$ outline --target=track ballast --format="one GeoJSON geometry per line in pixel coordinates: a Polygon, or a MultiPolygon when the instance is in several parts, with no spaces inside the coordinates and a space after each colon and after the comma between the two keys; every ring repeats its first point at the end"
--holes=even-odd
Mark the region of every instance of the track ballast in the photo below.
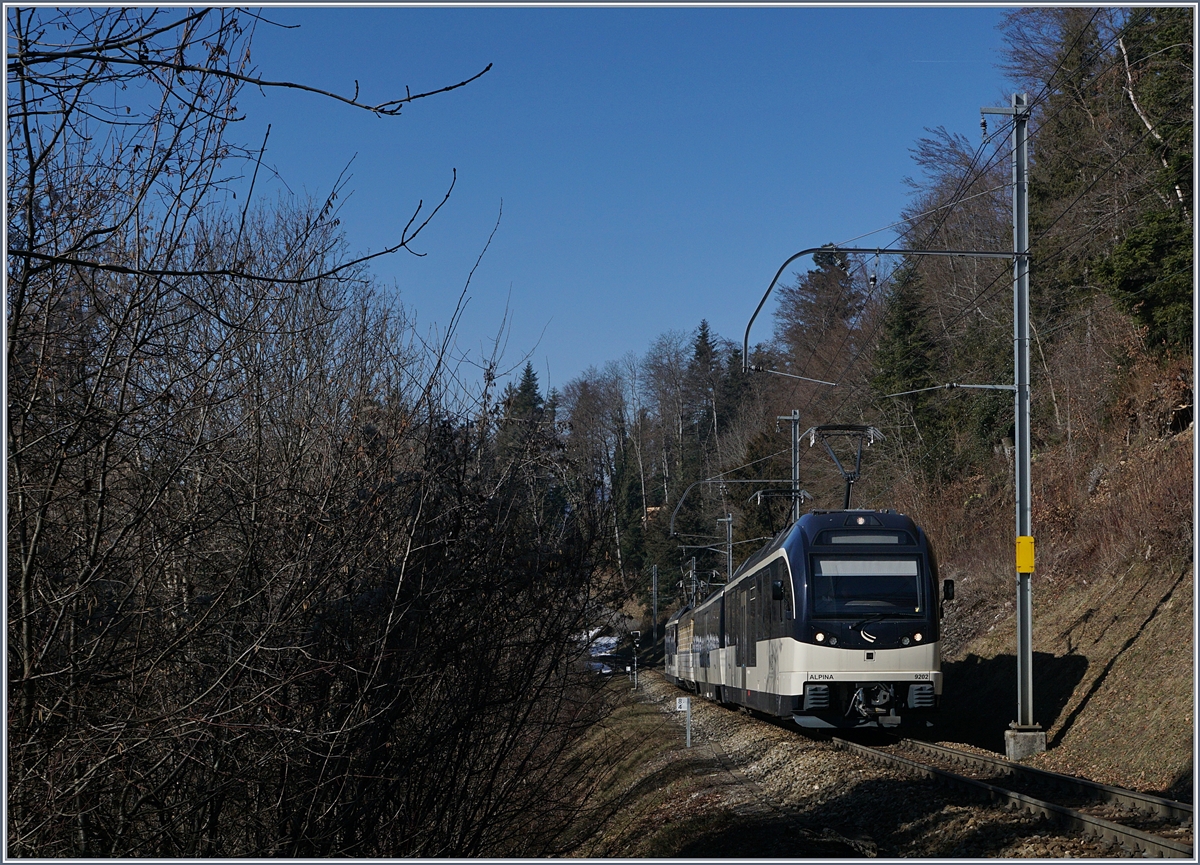
{"type": "Polygon", "coordinates": [[[1040,815],[1133,852],[1156,857],[1193,858],[1193,808],[1188,804],[1041,770],[993,756],[986,756],[909,739],[896,739],[891,745],[872,747],[833,736],[832,744],[880,763],[892,765],[921,776],[937,780],[984,799],[1040,815]]]}

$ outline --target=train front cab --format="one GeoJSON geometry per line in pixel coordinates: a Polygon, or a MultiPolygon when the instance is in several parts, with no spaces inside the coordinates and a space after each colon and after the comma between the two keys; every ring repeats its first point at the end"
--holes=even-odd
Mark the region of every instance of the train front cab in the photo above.
{"type": "MultiPolygon", "coordinates": [[[[788,543],[797,611],[795,622],[796,670],[804,682],[794,703],[793,719],[799,726],[821,728],[872,726],[890,727],[927,722],[937,709],[942,690],[940,663],[940,630],[941,604],[935,555],[923,531],[907,517],[885,511],[813,512],[800,520],[788,543]]],[[[953,583],[948,580],[944,588],[946,598],[953,597],[953,583]]]]}

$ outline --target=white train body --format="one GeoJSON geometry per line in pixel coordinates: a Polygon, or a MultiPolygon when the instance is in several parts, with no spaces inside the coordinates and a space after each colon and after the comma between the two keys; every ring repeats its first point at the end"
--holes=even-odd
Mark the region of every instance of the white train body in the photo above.
{"type": "MultiPolygon", "coordinates": [[[[738,704],[793,720],[805,727],[891,726],[926,719],[937,709],[942,689],[940,662],[940,596],[934,555],[923,532],[907,517],[886,511],[840,511],[809,513],[739,568],[730,583],[694,607],[678,611],[667,623],[665,673],[675,684],[720,702],[738,704]]],[[[943,590],[951,598],[954,586],[948,581],[943,590]]]]}

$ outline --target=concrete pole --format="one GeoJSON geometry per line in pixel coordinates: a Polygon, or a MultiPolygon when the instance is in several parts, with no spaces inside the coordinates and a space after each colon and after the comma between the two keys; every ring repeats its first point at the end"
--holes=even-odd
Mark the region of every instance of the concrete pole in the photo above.
{"type": "Polygon", "coordinates": [[[800,452],[800,413],[798,409],[794,409],[792,413],[792,523],[799,522],[801,506],[799,470],[800,452]]]}
{"type": "Polygon", "coordinates": [[[777,420],[789,420],[792,426],[791,433],[792,453],[791,472],[791,487],[792,501],[791,520],[793,524],[800,519],[801,500],[800,495],[799,465],[800,455],[800,412],[795,408],[789,416],[777,416],[777,420]]]}
{"type": "Polygon", "coordinates": [[[717,523],[724,523],[726,526],[726,557],[727,561],[726,578],[727,585],[731,580],[733,570],[732,565],[733,557],[732,544],[732,514],[727,513],[726,517],[717,519],[717,523]]]}
{"type": "Polygon", "coordinates": [[[657,645],[657,629],[658,607],[658,569],[656,564],[652,566],[652,648],[657,645]]]}
{"type": "Polygon", "coordinates": [[[732,578],[733,568],[732,514],[727,514],[727,561],[726,584],[728,585],[732,578]]]}

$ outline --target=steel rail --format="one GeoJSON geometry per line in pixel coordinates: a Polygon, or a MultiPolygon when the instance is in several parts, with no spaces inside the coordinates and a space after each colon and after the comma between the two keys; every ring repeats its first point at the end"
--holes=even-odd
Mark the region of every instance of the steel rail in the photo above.
{"type": "Polygon", "coordinates": [[[1068,826],[1150,856],[1193,859],[1193,847],[1097,817],[917,762],[910,759],[832,736],[830,741],[837,747],[858,753],[877,762],[894,764],[919,775],[978,793],[982,792],[991,800],[1013,808],[1023,809],[1061,822],[1068,826]]]}
{"type": "Polygon", "coordinates": [[[910,739],[903,739],[896,743],[903,747],[945,757],[951,760],[967,764],[985,765],[1011,775],[1022,775],[1028,778],[1075,789],[1105,802],[1135,808],[1143,812],[1180,821],[1192,821],[1194,810],[1192,805],[1136,791],[1114,787],[1089,780],[1028,766],[999,757],[986,756],[962,751],[944,746],[910,739]]]}

